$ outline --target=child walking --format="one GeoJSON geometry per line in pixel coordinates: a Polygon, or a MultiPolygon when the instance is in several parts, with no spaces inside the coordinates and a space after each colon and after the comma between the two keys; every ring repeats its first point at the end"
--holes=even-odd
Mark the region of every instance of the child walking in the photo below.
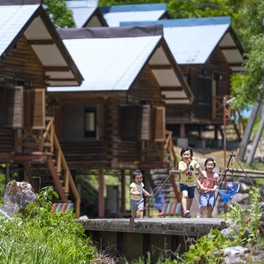
{"type": "Polygon", "coordinates": [[[144,206],[144,201],[143,194],[148,197],[152,196],[144,189],[144,184],[142,181],[143,179],[142,174],[140,170],[137,170],[133,172],[132,177],[133,181],[130,185],[130,202],[131,212],[132,218],[136,218],[137,214],[137,210],[139,210],[139,218],[143,218],[144,206]]]}
{"type": "Polygon", "coordinates": [[[207,217],[210,218],[212,217],[212,211],[214,206],[215,200],[215,192],[217,188],[217,186],[218,174],[213,171],[216,165],[216,164],[213,158],[207,158],[204,165],[205,167],[205,171],[204,169],[203,173],[208,178],[200,177],[197,179],[197,183],[200,195],[199,200],[199,207],[200,207],[199,211],[197,215],[197,218],[201,218],[204,214],[206,209],[207,209],[207,217]]]}
{"type": "Polygon", "coordinates": [[[201,177],[205,177],[207,176],[203,174],[199,164],[197,161],[193,160],[193,152],[192,148],[188,147],[186,147],[182,149],[180,154],[182,158],[180,162],[179,163],[178,168],[180,172],[180,189],[182,193],[182,201],[183,217],[189,218],[191,217],[190,210],[193,200],[195,191],[196,183],[196,177],[195,170],[199,171],[198,172],[201,177]]]}

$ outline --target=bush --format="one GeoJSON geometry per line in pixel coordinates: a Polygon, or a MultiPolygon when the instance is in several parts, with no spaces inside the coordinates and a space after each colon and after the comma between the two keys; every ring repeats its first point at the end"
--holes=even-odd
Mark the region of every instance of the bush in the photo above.
{"type": "Polygon", "coordinates": [[[96,249],[89,245],[91,242],[90,238],[85,235],[84,229],[80,224],[76,222],[75,216],[71,210],[64,213],[60,212],[50,212],[50,207],[48,202],[45,207],[41,207],[35,203],[31,203],[23,214],[18,214],[8,218],[0,213],[0,235],[1,239],[0,248],[0,264],[12,264],[23,263],[40,264],[38,263],[49,264],[53,263],[60,264],[66,264],[70,263],[75,264],[90,263],[90,261],[96,253],[96,249]]]}
{"type": "Polygon", "coordinates": [[[258,225],[262,213],[260,204],[261,198],[258,187],[253,187],[250,192],[251,203],[249,207],[246,211],[240,208],[239,204],[230,205],[230,212],[225,215],[227,225],[229,226],[228,235],[224,235],[218,230],[211,230],[209,234],[205,236],[199,238],[196,243],[190,246],[188,252],[183,254],[184,263],[223,263],[223,258],[221,254],[221,249],[229,247],[234,247],[243,245],[247,247],[258,246],[263,246],[263,237],[261,237],[258,231],[258,225]]]}

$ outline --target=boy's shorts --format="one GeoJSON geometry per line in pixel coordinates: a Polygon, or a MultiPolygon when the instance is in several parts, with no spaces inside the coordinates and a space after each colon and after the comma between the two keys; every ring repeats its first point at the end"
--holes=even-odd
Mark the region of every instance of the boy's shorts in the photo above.
{"type": "Polygon", "coordinates": [[[130,199],[130,203],[131,211],[136,211],[138,209],[143,209],[144,207],[144,199],[142,198],[139,200],[134,200],[130,199]]]}
{"type": "Polygon", "coordinates": [[[180,183],[180,188],[181,192],[183,191],[187,191],[188,193],[188,198],[192,199],[194,198],[195,190],[196,186],[194,186],[190,187],[184,184],[180,183]]]}
{"type": "Polygon", "coordinates": [[[199,202],[200,207],[205,207],[212,206],[213,208],[215,201],[215,196],[214,192],[210,192],[206,193],[200,193],[199,202]]]}

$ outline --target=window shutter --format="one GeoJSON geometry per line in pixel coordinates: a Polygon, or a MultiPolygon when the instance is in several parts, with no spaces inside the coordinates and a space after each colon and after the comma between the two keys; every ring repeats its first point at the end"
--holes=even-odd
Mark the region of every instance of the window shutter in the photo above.
{"type": "Polygon", "coordinates": [[[23,87],[18,86],[14,88],[1,88],[0,91],[0,125],[4,127],[21,128],[23,125],[23,87]]]}
{"type": "Polygon", "coordinates": [[[154,141],[159,142],[164,142],[165,140],[165,107],[158,107],[154,108],[154,130],[153,128],[154,134],[154,141]]]}
{"type": "Polygon", "coordinates": [[[141,132],[141,140],[151,140],[151,110],[150,105],[143,105],[142,108],[142,115],[141,132]]]}
{"type": "Polygon", "coordinates": [[[10,122],[9,125],[10,126],[13,128],[22,128],[23,126],[23,87],[19,86],[17,86],[13,89],[15,90],[8,89],[9,93],[12,92],[12,96],[11,94],[9,95],[12,101],[8,103],[8,122],[10,122]]]}
{"type": "Polygon", "coordinates": [[[25,90],[24,97],[24,125],[25,129],[26,127],[34,129],[44,129],[45,127],[45,90],[43,89],[35,89],[33,90],[25,90]]]}

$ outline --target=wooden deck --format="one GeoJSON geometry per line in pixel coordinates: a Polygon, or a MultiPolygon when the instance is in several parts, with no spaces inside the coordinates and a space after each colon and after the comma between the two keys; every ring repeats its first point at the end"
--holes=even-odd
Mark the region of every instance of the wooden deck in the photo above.
{"type": "Polygon", "coordinates": [[[151,263],[156,263],[160,255],[169,252],[169,258],[175,258],[175,254],[181,254],[185,252],[190,244],[194,242],[198,238],[209,233],[211,229],[224,229],[226,225],[223,218],[201,218],[203,219],[192,218],[188,219],[175,217],[177,218],[152,218],[134,219],[134,221],[128,218],[110,219],[88,219],[80,222],[92,237],[93,241],[98,248],[105,251],[107,254],[124,257],[129,261],[143,256],[147,257],[149,252],[151,256],[151,263]]]}
{"type": "Polygon", "coordinates": [[[94,231],[117,232],[127,232],[153,234],[181,235],[194,236],[201,236],[207,234],[212,229],[221,229],[225,228],[225,222],[223,218],[199,218],[201,219],[193,218],[188,219],[186,218],[174,217],[176,218],[146,218],[140,219],[138,218],[134,219],[134,223],[129,218],[119,219],[91,219],[81,222],[87,231],[94,231]]]}

